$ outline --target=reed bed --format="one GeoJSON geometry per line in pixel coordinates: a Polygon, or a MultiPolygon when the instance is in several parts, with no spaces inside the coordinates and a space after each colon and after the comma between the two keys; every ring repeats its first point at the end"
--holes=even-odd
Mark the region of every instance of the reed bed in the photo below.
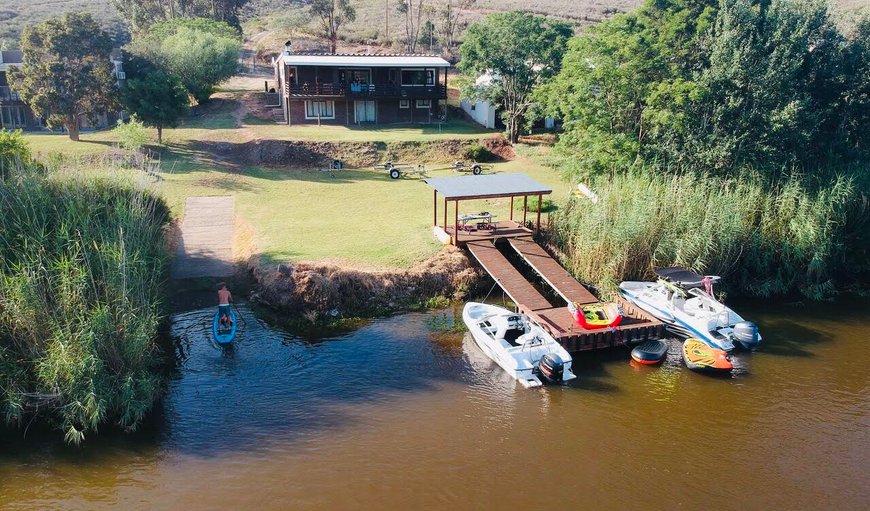
{"type": "Polygon", "coordinates": [[[551,217],[552,234],[556,245],[565,253],[567,266],[577,276],[612,294],[621,280],[645,280],[653,278],[653,268],[680,265],[701,272],[723,276],[730,291],[740,294],[765,297],[775,295],[799,294],[812,299],[827,299],[854,282],[850,277],[867,269],[866,261],[848,260],[857,255],[856,244],[868,242],[859,233],[866,234],[867,212],[860,191],[853,178],[837,176],[824,185],[810,186],[799,175],[772,184],[753,174],[729,179],[696,174],[671,175],[652,172],[635,172],[594,179],[591,185],[600,197],[597,205],[584,198],[573,198],[551,217]]]}
{"type": "Polygon", "coordinates": [[[163,316],[163,294],[168,260],[162,230],[169,213],[161,200],[126,179],[89,176],[74,172],[39,172],[33,170],[15,173],[0,182],[0,373],[0,407],[8,424],[21,426],[26,417],[34,415],[59,427],[69,443],[78,443],[107,423],[134,430],[159,396],[161,381],[159,374],[160,353],[156,343],[157,331],[163,316]]]}

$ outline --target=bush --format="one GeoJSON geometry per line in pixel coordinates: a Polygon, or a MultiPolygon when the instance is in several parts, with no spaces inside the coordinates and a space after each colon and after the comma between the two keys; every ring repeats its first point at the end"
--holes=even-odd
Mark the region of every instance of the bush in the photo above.
{"type": "Polygon", "coordinates": [[[117,136],[120,144],[123,148],[135,153],[139,152],[140,149],[148,143],[148,134],[147,129],[143,123],[133,116],[125,124],[122,120],[118,120],[117,126],[113,129],[113,133],[117,136]]]}
{"type": "Polygon", "coordinates": [[[489,150],[478,143],[474,143],[464,149],[462,156],[464,159],[476,162],[493,162],[497,157],[489,150]]]}
{"type": "Polygon", "coordinates": [[[796,293],[812,299],[826,299],[857,280],[855,275],[867,269],[867,261],[858,257],[866,250],[854,250],[861,241],[860,232],[852,232],[866,223],[866,210],[853,208],[862,200],[852,178],[838,178],[826,185],[809,188],[796,176],[770,186],[757,177],[719,178],[689,175],[667,176],[652,171],[594,179],[592,187],[599,196],[597,205],[585,199],[573,199],[553,216],[555,240],[566,254],[568,267],[574,274],[604,290],[615,292],[621,280],[650,280],[653,268],[680,265],[700,272],[721,275],[726,286],[740,293],[762,297],[796,293]]]}
{"type": "Polygon", "coordinates": [[[160,393],[159,355],[155,340],[162,313],[163,286],[168,258],[163,244],[162,227],[169,215],[162,201],[124,181],[81,177],[65,173],[42,176],[24,172],[0,184],[0,296],[0,407],[9,425],[21,425],[27,411],[39,411],[63,432],[67,441],[75,444],[104,424],[115,424],[127,430],[135,430],[160,393]]]}
{"type": "Polygon", "coordinates": [[[30,165],[31,161],[31,151],[20,130],[10,131],[4,129],[0,129],[0,180],[4,179],[11,172],[30,165]]]}

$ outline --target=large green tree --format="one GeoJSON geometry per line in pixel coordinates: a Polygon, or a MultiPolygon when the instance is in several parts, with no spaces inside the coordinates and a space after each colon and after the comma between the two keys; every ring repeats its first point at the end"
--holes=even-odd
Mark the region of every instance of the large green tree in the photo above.
{"type": "Polygon", "coordinates": [[[67,129],[71,140],[78,141],[80,118],[85,117],[92,121],[100,114],[116,104],[117,89],[110,57],[112,42],[109,36],[88,13],[68,13],[62,17],[52,19],[25,29],[22,35],[21,46],[24,53],[24,61],[20,69],[13,69],[11,73],[13,87],[18,91],[22,99],[38,116],[46,118],[50,127],[62,126],[67,129]]]}
{"type": "Polygon", "coordinates": [[[465,39],[460,49],[461,59],[458,66],[464,78],[463,94],[474,99],[487,99],[503,109],[503,116],[511,142],[516,141],[525,116],[534,102],[532,94],[535,88],[549,79],[558,72],[572,32],[570,25],[547,18],[516,11],[512,12],[491,14],[485,20],[471,25],[465,34],[465,39]],[[489,76],[489,80],[476,80],[483,75],[489,76]]]}
{"type": "Polygon", "coordinates": [[[649,0],[642,8],[599,24],[572,41],[559,75],[538,93],[553,114],[561,116],[566,129],[559,148],[577,156],[580,172],[612,171],[653,161],[671,168],[730,173],[749,166],[775,173],[797,166],[812,167],[830,159],[853,159],[867,147],[867,130],[858,127],[868,119],[868,81],[867,21],[858,24],[857,36],[845,37],[832,21],[825,2],[817,0],[803,2],[738,0],[649,0]]]}
{"type": "Polygon", "coordinates": [[[129,47],[131,53],[151,62],[156,66],[179,78],[185,87],[198,103],[206,101],[214,91],[215,87],[235,74],[238,68],[238,60],[241,44],[239,32],[225,23],[199,19],[176,19],[155,24],[134,40],[129,47]]]}
{"type": "Polygon", "coordinates": [[[163,128],[176,126],[181,117],[187,112],[190,100],[188,92],[179,78],[141,58],[133,58],[125,67],[128,79],[122,92],[122,102],[129,113],[134,114],[145,124],[157,128],[157,142],[162,145],[162,136],[163,128]]]}
{"type": "Polygon", "coordinates": [[[310,4],[310,12],[319,20],[325,38],[329,41],[331,53],[336,53],[339,34],[341,27],[347,23],[355,20],[356,16],[356,12],[350,0],[312,0],[310,4]]]}

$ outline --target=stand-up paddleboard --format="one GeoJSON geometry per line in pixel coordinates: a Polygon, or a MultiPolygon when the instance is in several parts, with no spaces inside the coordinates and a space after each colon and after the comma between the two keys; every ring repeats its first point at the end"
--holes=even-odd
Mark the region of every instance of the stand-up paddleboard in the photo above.
{"type": "Polygon", "coordinates": [[[221,329],[219,320],[220,318],[220,313],[216,312],[213,318],[213,335],[215,340],[219,345],[226,346],[231,344],[236,334],[238,322],[235,313],[230,309],[229,316],[232,322],[232,327],[228,329],[225,328],[221,329]]]}
{"type": "Polygon", "coordinates": [[[734,368],[726,352],[722,350],[711,347],[702,341],[696,338],[688,338],[683,345],[682,354],[687,367],[692,370],[701,372],[722,373],[729,372],[734,368]]]}
{"type": "Polygon", "coordinates": [[[632,359],[640,364],[651,365],[657,364],[662,362],[666,356],[668,351],[668,345],[664,341],[658,340],[648,340],[639,345],[632,350],[631,355],[632,359]]]}

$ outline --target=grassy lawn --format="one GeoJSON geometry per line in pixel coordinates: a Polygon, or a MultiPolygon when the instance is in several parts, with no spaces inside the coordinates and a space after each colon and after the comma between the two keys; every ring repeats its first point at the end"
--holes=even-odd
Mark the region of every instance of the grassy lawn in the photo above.
{"type": "MultiPolygon", "coordinates": [[[[383,171],[351,170],[334,173],[260,166],[236,167],[207,154],[190,151],[188,142],[194,140],[236,141],[251,136],[242,129],[231,129],[232,116],[225,109],[219,108],[211,114],[187,120],[184,127],[163,131],[168,145],[162,157],[162,179],[155,185],[177,215],[182,215],[186,197],[205,195],[235,195],[237,216],[254,231],[256,248],[265,263],[306,260],[343,262],[365,267],[405,267],[434,253],[440,246],[432,235],[432,190],[417,178],[390,179],[383,171]]],[[[286,131],[294,137],[333,141],[366,140],[389,141],[454,138],[467,127],[456,123],[452,132],[439,134],[435,126],[409,126],[374,129],[304,126],[244,126],[248,129],[261,128],[270,132],[286,131]]],[[[44,156],[51,153],[79,155],[99,154],[108,150],[116,141],[111,131],[83,134],[79,143],[72,143],[66,135],[26,135],[33,151],[44,156]]],[[[557,201],[568,195],[568,187],[553,170],[524,157],[516,160],[494,164],[494,172],[523,172],[552,187],[557,201]]],[[[460,214],[485,210],[493,211],[502,219],[508,218],[509,200],[467,202],[461,205],[460,214]]],[[[430,176],[455,175],[449,170],[431,170],[430,176]]],[[[487,131],[466,131],[468,137],[476,137],[487,131]]]]}
{"type": "MultiPolygon", "coordinates": [[[[385,173],[368,170],[354,170],[330,173],[313,170],[295,170],[261,167],[247,167],[237,172],[184,159],[173,162],[164,159],[164,164],[175,168],[166,174],[160,188],[175,212],[181,213],[186,196],[235,194],[237,213],[256,233],[256,247],[266,263],[307,260],[343,262],[368,267],[402,267],[426,258],[441,247],[432,235],[432,190],[417,178],[389,179],[385,173]]],[[[495,165],[494,172],[523,172],[554,188],[553,198],[559,200],[567,197],[568,187],[552,170],[526,161],[516,160],[495,165]]],[[[488,201],[471,201],[462,204],[460,212],[493,211],[501,218],[508,218],[509,200],[501,199],[488,201]]],[[[451,171],[431,171],[432,176],[453,175],[451,171]]]]}
{"type": "Polygon", "coordinates": [[[117,141],[111,131],[102,131],[98,132],[83,132],[78,143],[72,142],[67,134],[55,134],[25,133],[24,135],[35,155],[44,157],[52,153],[62,153],[66,155],[83,156],[100,154],[113,147],[117,141]]]}

